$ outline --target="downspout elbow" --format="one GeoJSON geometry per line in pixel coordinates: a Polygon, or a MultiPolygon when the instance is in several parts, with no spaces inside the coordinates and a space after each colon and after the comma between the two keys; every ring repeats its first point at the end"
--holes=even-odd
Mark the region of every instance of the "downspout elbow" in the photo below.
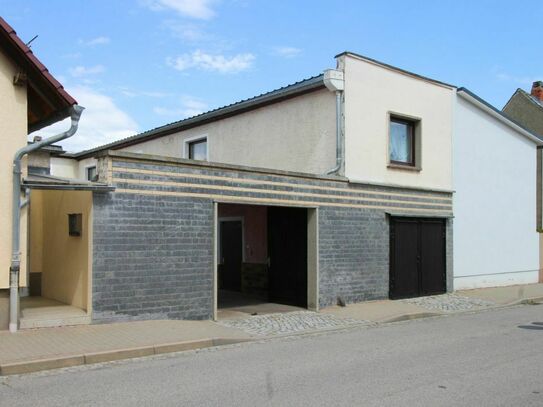
{"type": "Polygon", "coordinates": [[[330,91],[334,91],[336,95],[336,103],[335,101],[336,109],[336,165],[324,173],[327,175],[334,174],[342,171],[343,164],[343,148],[342,125],[343,120],[342,113],[342,93],[344,90],[344,76],[343,72],[339,70],[330,69],[324,72],[324,84],[330,91]]]}
{"type": "Polygon", "coordinates": [[[68,130],[46,139],[26,146],[18,150],[15,154],[13,161],[13,181],[12,204],[12,252],[10,268],[10,304],[9,327],[9,332],[16,332],[18,328],[19,308],[19,298],[18,293],[19,287],[20,265],[20,211],[29,201],[21,202],[21,161],[24,156],[43,147],[68,138],[74,135],[77,131],[80,118],[84,108],[75,104],[70,109],[71,124],[68,130]]]}

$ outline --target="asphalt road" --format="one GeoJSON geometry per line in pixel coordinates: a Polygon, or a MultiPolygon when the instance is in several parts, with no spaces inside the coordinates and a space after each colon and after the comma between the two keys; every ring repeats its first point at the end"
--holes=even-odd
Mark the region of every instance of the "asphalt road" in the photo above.
{"type": "Polygon", "coordinates": [[[358,328],[348,331],[238,345],[231,347],[88,367],[79,367],[60,371],[0,378],[0,406],[164,406],[479,406],[543,406],[543,306],[524,306],[478,313],[419,320],[370,328],[358,328]]]}

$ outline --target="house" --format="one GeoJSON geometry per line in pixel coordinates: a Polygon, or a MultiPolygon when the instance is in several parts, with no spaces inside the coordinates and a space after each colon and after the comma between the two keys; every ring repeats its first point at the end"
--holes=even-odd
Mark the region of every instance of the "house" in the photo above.
{"type": "MultiPolygon", "coordinates": [[[[461,165],[492,138],[504,149],[512,144],[528,162],[514,175],[529,181],[535,176],[535,153],[538,140],[468,91],[348,51],[336,56],[336,69],[273,91],[90,150],[71,154],[52,147],[40,170],[24,179],[31,191],[29,233],[30,250],[30,290],[36,303],[50,299],[64,305],[65,315],[54,320],[21,317],[21,326],[30,326],[165,318],[190,319],[217,319],[224,308],[269,302],[316,310],[339,301],[349,303],[377,299],[414,297],[452,291],[457,283],[479,286],[489,281],[470,278],[488,258],[487,246],[498,251],[526,243],[535,232],[535,183],[528,182],[526,198],[518,209],[534,216],[533,226],[524,215],[517,229],[524,240],[501,230],[501,240],[452,213],[457,204],[463,216],[481,212],[495,195],[488,177],[512,169],[485,157],[480,179],[471,182],[461,165]],[[473,241],[486,239],[487,247],[479,252],[457,242],[456,233],[473,241]],[[481,129],[483,138],[466,147],[481,129]],[[465,196],[478,188],[489,193],[465,196]],[[459,244],[461,257],[455,257],[455,244],[459,244]]],[[[496,212],[503,216],[504,205],[497,205],[496,212]]],[[[512,188],[509,177],[502,187],[512,188]]]]}
{"type": "Polygon", "coordinates": [[[455,124],[453,136],[453,171],[455,228],[454,235],[454,289],[460,289],[534,283],[539,281],[540,266],[539,257],[539,240],[536,217],[537,190],[541,180],[537,177],[537,150],[543,143],[537,135],[513,121],[509,117],[466,89],[460,88],[457,92],[455,108],[455,124]]]}
{"type": "MultiPolygon", "coordinates": [[[[521,89],[517,90],[503,108],[504,113],[513,120],[536,134],[539,138],[543,139],[543,81],[535,81],[532,86],[530,94],[521,89]]],[[[537,196],[537,224],[540,235],[540,266],[543,270],[543,230],[542,185],[542,163],[543,157],[541,148],[539,148],[537,162],[538,185],[537,196]]],[[[543,283],[543,273],[540,271],[539,281],[543,283]]]]}
{"type": "MultiPolygon", "coordinates": [[[[52,189],[52,179],[41,183],[32,172],[49,156],[47,142],[36,139],[34,143],[27,143],[28,134],[68,117],[72,117],[72,131],[75,131],[78,118],[81,111],[75,99],[64,90],[62,86],[36,57],[31,50],[16,34],[12,27],[0,17],[0,105],[0,136],[2,140],[0,184],[4,192],[0,198],[0,205],[3,209],[0,219],[0,296],[0,328],[8,327],[8,314],[10,318],[9,326],[11,330],[16,330],[19,317],[19,293],[25,297],[29,283],[29,265],[32,261],[31,255],[44,252],[41,246],[34,251],[28,244],[31,219],[36,215],[29,208],[37,209],[38,205],[30,203],[31,188],[38,187],[52,189]],[[41,146],[45,147],[43,151],[28,155],[41,146]],[[21,185],[22,177],[25,181],[21,185]]],[[[75,184],[71,180],[63,184],[75,184]]]]}
{"type": "Polygon", "coordinates": [[[89,287],[88,304],[93,322],[156,318],[215,319],[224,305],[257,299],[316,310],[341,300],[349,303],[384,298],[398,298],[441,293],[452,290],[452,154],[453,108],[456,88],[350,52],[337,55],[337,68],[286,87],[88,151],[50,157],[50,172],[55,176],[78,178],[84,176],[115,188],[113,192],[92,196],[92,224],[82,229],[93,230],[88,262],[89,287]]]}

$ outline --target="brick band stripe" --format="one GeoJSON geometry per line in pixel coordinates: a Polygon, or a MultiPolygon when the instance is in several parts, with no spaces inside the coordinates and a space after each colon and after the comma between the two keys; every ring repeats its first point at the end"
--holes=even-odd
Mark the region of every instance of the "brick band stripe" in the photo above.
{"type": "MultiPolygon", "coordinates": [[[[129,186],[145,186],[152,187],[156,185],[180,188],[193,188],[214,190],[240,192],[278,195],[295,196],[310,198],[333,199],[345,201],[363,201],[381,203],[392,203],[408,205],[414,205],[428,207],[440,207],[440,210],[452,211],[452,205],[448,205],[440,203],[431,203],[395,200],[390,200],[375,198],[368,198],[356,196],[329,195],[325,194],[307,193],[292,191],[269,190],[241,187],[232,187],[220,185],[198,184],[162,181],[155,181],[132,179],[114,178],[113,181],[117,183],[129,186]]],[[[370,207],[377,207],[375,206],[367,206],[370,207]]]]}
{"type": "MultiPolygon", "coordinates": [[[[201,174],[171,172],[163,171],[129,168],[112,165],[112,172],[162,176],[181,178],[189,178],[210,180],[217,181],[225,181],[239,183],[267,185],[290,187],[294,187],[302,189],[308,189],[330,191],[353,193],[361,193],[375,195],[395,196],[400,197],[424,199],[441,200],[447,203],[452,203],[451,197],[394,192],[389,192],[377,191],[360,188],[356,188],[356,190],[351,190],[347,188],[342,188],[320,185],[300,184],[256,179],[252,178],[239,178],[201,174]]],[[[183,168],[180,165],[172,168],[183,168]]]]}
{"type": "Polygon", "coordinates": [[[431,213],[446,217],[451,217],[453,213],[440,209],[412,208],[401,207],[355,204],[351,204],[327,202],[291,200],[287,200],[272,198],[267,198],[245,197],[214,194],[187,192],[160,191],[154,190],[132,189],[125,189],[117,188],[116,193],[136,194],[147,195],[190,197],[194,198],[211,199],[219,202],[230,203],[247,203],[272,204],[292,206],[311,207],[317,207],[321,206],[334,207],[359,208],[397,211],[406,212],[418,212],[431,213]]]}

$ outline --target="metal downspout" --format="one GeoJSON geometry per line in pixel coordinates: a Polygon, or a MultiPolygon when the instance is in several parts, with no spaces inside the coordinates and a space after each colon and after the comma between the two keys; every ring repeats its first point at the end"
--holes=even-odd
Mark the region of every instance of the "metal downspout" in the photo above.
{"type": "Polygon", "coordinates": [[[16,332],[18,328],[19,300],[18,292],[19,286],[20,258],[20,219],[21,201],[20,197],[21,191],[21,161],[24,156],[43,147],[73,136],[77,130],[80,117],[84,109],[82,106],[75,105],[70,108],[71,125],[68,130],[46,139],[26,146],[17,151],[13,160],[12,225],[12,253],[10,271],[10,311],[9,328],[10,332],[16,332]]]}
{"type": "Polygon", "coordinates": [[[341,101],[341,91],[337,89],[336,94],[336,166],[326,172],[326,174],[331,174],[336,173],[341,170],[343,162],[342,139],[341,101]]]}

